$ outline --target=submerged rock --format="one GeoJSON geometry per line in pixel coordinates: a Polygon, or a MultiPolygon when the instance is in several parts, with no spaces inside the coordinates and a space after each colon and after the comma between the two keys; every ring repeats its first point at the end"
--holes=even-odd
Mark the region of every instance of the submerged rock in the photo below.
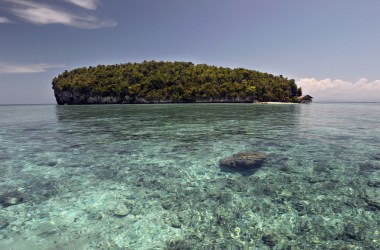
{"type": "Polygon", "coordinates": [[[359,169],[360,172],[366,172],[368,173],[373,172],[379,170],[380,170],[380,165],[378,164],[373,163],[369,162],[365,162],[365,163],[360,164],[359,169]]]}
{"type": "Polygon", "coordinates": [[[133,210],[124,205],[120,205],[122,206],[118,206],[113,212],[113,215],[116,217],[120,218],[125,217],[129,215],[131,212],[133,210]]]}
{"type": "Polygon", "coordinates": [[[246,170],[255,169],[261,167],[261,166],[267,157],[267,155],[263,153],[259,152],[243,152],[241,153],[237,153],[230,157],[224,158],[220,160],[220,164],[221,166],[235,169],[240,170],[246,170]]]}
{"type": "Polygon", "coordinates": [[[380,180],[372,179],[374,180],[368,180],[367,185],[370,187],[374,187],[379,188],[380,186],[380,180]]]}
{"type": "Polygon", "coordinates": [[[375,160],[380,160],[380,153],[376,154],[371,157],[375,160]]]}
{"type": "Polygon", "coordinates": [[[0,195],[0,203],[3,207],[7,207],[15,205],[26,202],[26,199],[24,194],[18,191],[12,191],[0,195]]]}
{"type": "Polygon", "coordinates": [[[349,221],[344,227],[344,232],[343,239],[348,240],[354,240],[359,241],[363,240],[363,235],[365,231],[364,226],[360,224],[357,224],[351,221],[349,221]]]}
{"type": "Polygon", "coordinates": [[[9,222],[8,221],[4,219],[0,219],[0,230],[3,229],[5,229],[9,224],[9,222]]]}
{"type": "Polygon", "coordinates": [[[275,236],[273,235],[265,235],[262,237],[262,241],[265,242],[263,243],[271,247],[273,247],[277,244],[277,240],[275,236]]]}

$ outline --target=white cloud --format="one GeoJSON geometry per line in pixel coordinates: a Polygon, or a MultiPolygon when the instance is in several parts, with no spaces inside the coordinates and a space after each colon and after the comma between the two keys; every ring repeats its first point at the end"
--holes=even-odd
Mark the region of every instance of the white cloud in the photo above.
{"type": "Polygon", "coordinates": [[[308,94],[314,97],[314,100],[320,102],[380,102],[380,80],[370,81],[365,78],[360,79],[356,82],[352,82],[341,80],[332,80],[330,79],[318,80],[314,78],[304,78],[298,81],[298,86],[302,87],[303,95],[308,94]]]}
{"type": "MultiPolygon", "coordinates": [[[[56,6],[33,2],[35,1],[15,0],[4,0],[11,4],[9,11],[13,14],[23,19],[28,22],[40,25],[53,24],[61,24],[73,27],[87,29],[94,29],[106,27],[113,27],[117,25],[116,21],[110,20],[101,20],[95,16],[91,15],[76,14],[67,10],[65,10],[56,6]]],[[[86,1],[72,0],[78,2],[96,2],[92,1],[86,1]]]]}
{"type": "Polygon", "coordinates": [[[12,21],[5,17],[0,17],[0,23],[12,23],[12,21]]]}
{"type": "Polygon", "coordinates": [[[67,66],[60,64],[36,64],[22,65],[18,65],[6,63],[0,63],[0,74],[13,74],[34,73],[40,73],[45,72],[50,69],[53,68],[63,68],[67,66]]]}
{"type": "Polygon", "coordinates": [[[65,0],[63,1],[69,2],[76,5],[89,10],[96,10],[99,4],[99,1],[97,0],[65,0]]]}

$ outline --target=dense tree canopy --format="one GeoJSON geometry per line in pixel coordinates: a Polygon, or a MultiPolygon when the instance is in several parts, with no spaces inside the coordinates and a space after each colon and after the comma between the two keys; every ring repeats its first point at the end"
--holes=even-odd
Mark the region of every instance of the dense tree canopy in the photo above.
{"type": "Polygon", "coordinates": [[[160,102],[250,102],[254,100],[261,101],[296,101],[297,97],[302,94],[293,79],[288,79],[284,77],[241,68],[233,69],[202,64],[196,65],[190,62],[167,62],[145,61],[141,63],[131,63],[114,65],[78,68],[70,71],[65,71],[53,80],[53,87],[58,104],[73,104],[102,103],[101,98],[114,97],[110,102],[117,103],[160,102]]]}

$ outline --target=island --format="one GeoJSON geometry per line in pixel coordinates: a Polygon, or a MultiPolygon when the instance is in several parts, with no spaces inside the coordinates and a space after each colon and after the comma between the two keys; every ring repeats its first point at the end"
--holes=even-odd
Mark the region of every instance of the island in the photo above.
{"type": "Polygon", "coordinates": [[[284,77],[242,68],[233,69],[225,67],[220,67],[203,64],[195,64],[191,62],[169,62],[146,61],[139,63],[129,63],[113,65],[100,65],[93,67],[85,67],[74,69],[70,71],[65,71],[53,79],[52,83],[55,97],[58,105],[89,104],[135,104],[158,103],[238,103],[261,102],[298,102],[302,92],[301,88],[296,85],[295,80],[284,77]]]}

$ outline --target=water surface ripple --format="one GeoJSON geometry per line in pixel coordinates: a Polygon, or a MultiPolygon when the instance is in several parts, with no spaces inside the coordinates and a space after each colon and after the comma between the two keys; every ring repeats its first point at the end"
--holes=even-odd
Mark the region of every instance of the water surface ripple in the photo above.
{"type": "Polygon", "coordinates": [[[13,106],[0,106],[0,249],[380,249],[380,104],[315,104],[308,105],[203,104],[64,106],[47,105],[13,106]],[[248,173],[224,169],[219,166],[219,160],[237,152],[256,151],[268,154],[267,160],[260,169],[248,173]]]}

